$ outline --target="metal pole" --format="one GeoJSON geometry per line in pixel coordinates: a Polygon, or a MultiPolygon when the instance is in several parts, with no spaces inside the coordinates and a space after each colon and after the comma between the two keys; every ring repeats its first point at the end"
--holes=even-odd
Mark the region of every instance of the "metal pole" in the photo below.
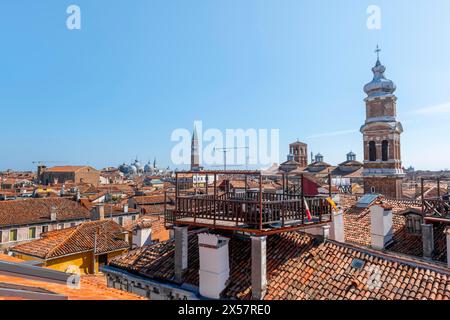
{"type": "Polygon", "coordinates": [[[437,178],[437,193],[439,200],[440,198],[440,178],[437,178]]]}
{"type": "Polygon", "coordinates": [[[227,151],[226,150],[222,151],[224,152],[224,171],[226,171],[226,166],[227,168],[226,161],[226,155],[227,151]]]}
{"type": "Polygon", "coordinates": [[[421,194],[422,206],[421,204],[422,209],[422,213],[424,213],[424,180],[425,179],[421,178],[421,194]]]}
{"type": "Polygon", "coordinates": [[[305,175],[301,174],[301,206],[301,212],[302,224],[304,224],[304,211],[305,213],[304,203],[305,199],[304,198],[304,176],[305,175]]]}
{"type": "Polygon", "coordinates": [[[331,178],[331,174],[330,171],[328,175],[329,191],[329,196],[331,200],[332,198],[332,183],[331,178]]]}
{"type": "Polygon", "coordinates": [[[214,209],[213,207],[214,221],[214,228],[216,225],[216,221],[217,209],[216,205],[217,193],[217,175],[215,172],[214,177],[214,194],[213,203],[214,209]]]}

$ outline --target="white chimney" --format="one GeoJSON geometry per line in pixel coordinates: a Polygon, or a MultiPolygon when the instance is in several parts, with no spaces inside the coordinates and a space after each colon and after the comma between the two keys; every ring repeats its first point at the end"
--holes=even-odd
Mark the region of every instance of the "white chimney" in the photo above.
{"type": "Polygon", "coordinates": [[[344,222],[344,216],[343,211],[341,208],[338,212],[333,215],[330,232],[330,238],[335,241],[343,243],[344,241],[345,243],[344,222]]]}
{"type": "Polygon", "coordinates": [[[133,248],[138,247],[146,246],[152,244],[152,234],[151,223],[146,223],[145,219],[141,224],[137,225],[133,230],[132,236],[132,240],[133,248]]]}
{"type": "Polygon", "coordinates": [[[50,217],[51,221],[56,221],[57,219],[57,208],[54,206],[51,207],[50,217]]]}
{"type": "Polygon", "coordinates": [[[203,233],[198,235],[200,266],[199,272],[200,280],[200,294],[205,297],[213,299],[219,299],[222,292],[226,287],[229,276],[229,239],[216,235],[203,233]]]}
{"type": "Polygon", "coordinates": [[[128,213],[129,212],[129,208],[128,204],[125,204],[123,207],[123,209],[124,213],[128,213]]]}
{"type": "Polygon", "coordinates": [[[92,216],[91,219],[92,221],[103,220],[105,219],[105,212],[104,205],[102,204],[97,204],[99,205],[95,206],[92,212],[92,216]]]}
{"type": "Polygon", "coordinates": [[[381,205],[375,205],[370,208],[371,218],[371,244],[374,249],[382,250],[393,241],[393,229],[392,208],[385,207],[381,205]]]}

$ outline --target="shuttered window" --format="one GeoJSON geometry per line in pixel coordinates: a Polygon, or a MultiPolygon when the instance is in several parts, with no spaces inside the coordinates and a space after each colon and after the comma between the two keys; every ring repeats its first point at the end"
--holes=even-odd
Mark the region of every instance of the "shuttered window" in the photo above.
{"type": "Polygon", "coordinates": [[[35,239],[36,237],[36,227],[30,227],[28,231],[28,238],[31,239],[35,239]]]}
{"type": "Polygon", "coordinates": [[[10,229],[9,236],[9,240],[10,242],[14,242],[17,241],[17,229],[12,229],[11,231],[10,229]]]}

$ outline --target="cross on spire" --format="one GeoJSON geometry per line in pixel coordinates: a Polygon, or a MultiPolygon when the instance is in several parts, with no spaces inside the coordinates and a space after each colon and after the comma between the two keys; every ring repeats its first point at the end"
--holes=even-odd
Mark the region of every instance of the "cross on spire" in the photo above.
{"type": "Polygon", "coordinates": [[[380,50],[378,43],[375,51],[377,54],[377,60],[379,60],[379,53],[381,52],[381,48],[380,50]]]}

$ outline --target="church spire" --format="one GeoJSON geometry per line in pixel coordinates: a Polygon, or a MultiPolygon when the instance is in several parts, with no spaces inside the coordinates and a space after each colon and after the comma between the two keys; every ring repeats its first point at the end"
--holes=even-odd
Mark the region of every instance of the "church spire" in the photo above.
{"type": "Polygon", "coordinates": [[[396,86],[394,82],[386,78],[384,74],[387,68],[380,62],[379,54],[381,51],[380,47],[377,45],[375,52],[377,55],[377,61],[375,65],[372,69],[374,75],[372,81],[365,85],[364,90],[368,97],[369,98],[386,96],[387,95],[391,95],[396,91],[396,86]]]}
{"type": "Polygon", "coordinates": [[[194,126],[194,129],[192,137],[191,146],[191,169],[192,171],[196,171],[200,170],[199,153],[199,146],[197,130],[196,126],[194,126]]]}

